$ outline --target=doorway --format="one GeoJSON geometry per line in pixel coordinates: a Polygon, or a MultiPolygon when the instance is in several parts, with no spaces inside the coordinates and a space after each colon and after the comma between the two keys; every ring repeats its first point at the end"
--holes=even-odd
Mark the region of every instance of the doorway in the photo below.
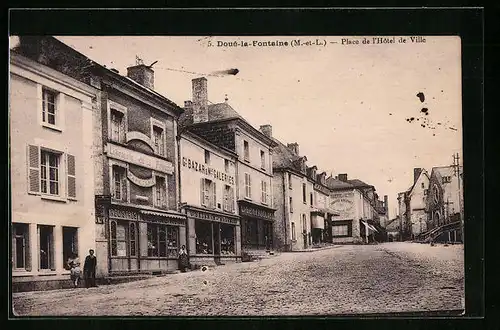
{"type": "Polygon", "coordinates": [[[220,263],[220,256],[221,252],[220,245],[220,234],[221,230],[220,225],[217,221],[212,223],[213,229],[212,231],[213,235],[214,257],[214,259],[215,263],[219,265],[220,263]]]}

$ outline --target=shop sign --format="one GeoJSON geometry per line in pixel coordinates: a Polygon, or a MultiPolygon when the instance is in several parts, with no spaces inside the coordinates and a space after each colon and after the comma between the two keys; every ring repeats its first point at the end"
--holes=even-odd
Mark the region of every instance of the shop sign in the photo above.
{"type": "Polygon", "coordinates": [[[336,193],[330,194],[330,197],[333,198],[342,198],[353,197],[354,195],[354,193],[352,192],[347,192],[343,193],[336,193]]]}
{"type": "Polygon", "coordinates": [[[190,217],[202,220],[212,221],[230,224],[234,225],[238,225],[238,219],[231,218],[223,215],[213,214],[195,210],[187,210],[187,216],[190,217]]]}
{"type": "Polygon", "coordinates": [[[173,164],[169,162],[159,158],[154,157],[126,148],[112,144],[107,144],[107,155],[112,158],[120,160],[146,168],[155,170],[163,173],[172,174],[174,169],[173,164]]]}
{"type": "Polygon", "coordinates": [[[240,215],[243,216],[254,217],[263,219],[268,220],[273,220],[274,218],[274,212],[252,207],[245,205],[241,205],[240,208],[240,215]]]}
{"type": "Polygon", "coordinates": [[[151,178],[147,179],[142,179],[134,175],[131,171],[127,171],[127,178],[133,183],[138,186],[142,187],[146,187],[146,188],[154,186],[156,183],[156,176],[153,175],[151,178]]]}
{"type": "Polygon", "coordinates": [[[334,211],[338,212],[340,216],[351,216],[354,209],[354,204],[352,200],[348,198],[337,198],[332,201],[330,206],[334,211]]]}
{"type": "Polygon", "coordinates": [[[330,193],[329,189],[320,184],[316,183],[314,185],[314,190],[317,190],[324,194],[329,195],[327,194],[331,194],[330,193]]]}
{"type": "Polygon", "coordinates": [[[227,183],[233,186],[235,182],[234,177],[216,169],[210,167],[205,164],[202,164],[185,157],[182,157],[182,163],[183,167],[187,167],[188,168],[219,180],[227,183]]]}
{"type": "Polygon", "coordinates": [[[135,220],[139,220],[140,216],[139,217],[139,213],[127,210],[115,209],[110,209],[109,212],[109,217],[112,218],[116,219],[135,220]]]}
{"type": "Polygon", "coordinates": [[[166,224],[166,225],[179,226],[184,226],[185,224],[186,223],[182,220],[175,219],[163,217],[161,216],[145,216],[144,220],[148,222],[166,224]]]}

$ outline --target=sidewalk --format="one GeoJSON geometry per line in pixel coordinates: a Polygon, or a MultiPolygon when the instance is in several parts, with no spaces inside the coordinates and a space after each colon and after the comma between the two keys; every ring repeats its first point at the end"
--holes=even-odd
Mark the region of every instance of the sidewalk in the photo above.
{"type": "Polygon", "coordinates": [[[313,252],[317,251],[324,250],[341,247],[343,245],[329,245],[327,246],[315,247],[304,249],[289,251],[283,252],[285,253],[289,253],[306,252],[313,252]]]}

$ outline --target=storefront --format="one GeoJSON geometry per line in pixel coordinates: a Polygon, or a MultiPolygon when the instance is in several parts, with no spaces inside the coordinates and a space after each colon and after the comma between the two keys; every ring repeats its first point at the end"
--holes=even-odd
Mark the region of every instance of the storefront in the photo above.
{"type": "Polygon", "coordinates": [[[312,243],[315,244],[321,243],[325,242],[325,214],[323,211],[317,210],[313,210],[310,215],[311,223],[311,227],[312,243]]]}
{"type": "Polygon", "coordinates": [[[108,265],[110,274],[125,273],[162,273],[178,269],[178,252],[181,246],[185,244],[186,223],[185,216],[166,212],[153,211],[141,209],[112,206],[109,210],[108,233],[108,242],[109,246],[108,253],[109,261],[108,265]]]}
{"type": "Polygon", "coordinates": [[[239,200],[239,212],[241,219],[242,250],[271,250],[273,247],[273,235],[274,209],[254,204],[244,200],[239,200]]]}
{"type": "Polygon", "coordinates": [[[184,209],[187,216],[188,227],[187,225],[188,241],[187,247],[191,264],[196,265],[224,264],[241,261],[240,221],[238,216],[205,209],[193,206],[185,206],[184,209]]]}

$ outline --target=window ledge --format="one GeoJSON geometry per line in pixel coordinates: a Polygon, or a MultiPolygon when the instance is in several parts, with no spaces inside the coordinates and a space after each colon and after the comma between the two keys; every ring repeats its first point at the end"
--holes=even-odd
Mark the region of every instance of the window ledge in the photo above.
{"type": "Polygon", "coordinates": [[[244,198],[245,200],[252,201],[252,199],[248,197],[245,196],[244,198]]]}
{"type": "Polygon", "coordinates": [[[65,203],[67,202],[67,199],[57,196],[43,195],[42,193],[41,198],[41,199],[45,200],[49,200],[54,201],[65,203]]]}
{"type": "Polygon", "coordinates": [[[31,271],[28,271],[24,269],[13,269],[12,272],[12,276],[15,277],[20,276],[18,277],[25,276],[32,276],[35,274],[31,271]]]}
{"type": "Polygon", "coordinates": [[[54,131],[61,132],[63,131],[62,128],[55,125],[54,125],[47,123],[42,123],[42,126],[46,128],[50,129],[54,131]]]}
{"type": "Polygon", "coordinates": [[[39,271],[38,275],[41,276],[53,276],[58,275],[57,271],[55,270],[39,270],[39,271]]]}

